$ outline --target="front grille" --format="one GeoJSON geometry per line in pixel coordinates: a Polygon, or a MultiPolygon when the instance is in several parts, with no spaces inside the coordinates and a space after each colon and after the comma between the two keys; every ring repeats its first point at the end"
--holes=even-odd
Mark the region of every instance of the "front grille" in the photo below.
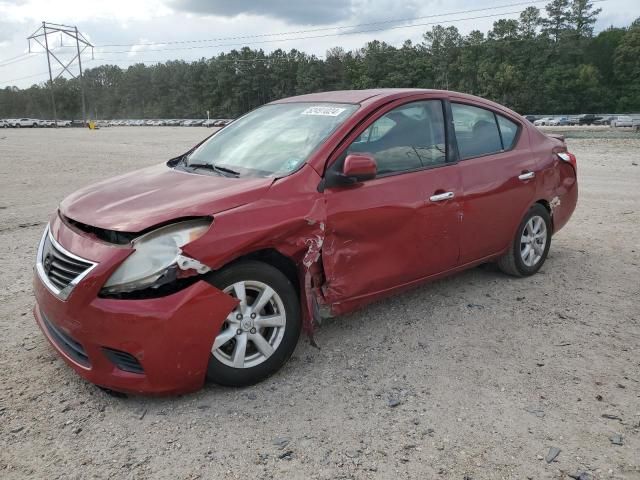
{"type": "Polygon", "coordinates": [[[103,347],[103,350],[108,359],[121,370],[132,373],[143,374],[144,371],[139,361],[132,355],[126,352],[121,351],[105,347],[103,347]]]}
{"type": "Polygon", "coordinates": [[[43,322],[50,336],[59,348],[63,350],[69,357],[79,364],[87,367],[91,366],[89,359],[82,345],[70,336],[57,327],[49,320],[45,314],[41,312],[43,322]]]}
{"type": "Polygon", "coordinates": [[[88,273],[95,265],[94,263],[79,257],[71,253],[66,250],[52,238],[48,228],[45,231],[38,254],[37,265],[38,271],[45,282],[53,289],[55,293],[65,298],[76,283],[88,273]]]}

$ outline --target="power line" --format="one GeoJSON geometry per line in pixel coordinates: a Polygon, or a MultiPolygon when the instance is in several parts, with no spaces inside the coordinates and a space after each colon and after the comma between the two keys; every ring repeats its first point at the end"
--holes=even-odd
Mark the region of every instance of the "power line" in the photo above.
{"type": "MultiPolygon", "coordinates": [[[[254,38],[311,33],[321,31],[356,28],[360,27],[393,23],[407,22],[432,18],[444,17],[454,15],[471,13],[525,5],[530,6],[541,3],[546,3],[550,0],[532,0],[513,3],[496,6],[464,10],[446,13],[406,18],[400,18],[374,22],[355,24],[343,26],[326,27],[293,31],[260,34],[220,37],[209,39],[188,40],[138,43],[124,44],[110,44],[96,45],[96,48],[109,47],[119,47],[146,46],[209,42],[227,40],[238,40],[250,38],[254,38]]],[[[609,0],[594,0],[595,3],[609,0]]]]}
{"type": "MultiPolygon", "coordinates": [[[[401,25],[372,28],[363,30],[331,33],[326,34],[266,40],[238,43],[226,43],[210,45],[170,48],[151,49],[138,52],[129,50],[107,51],[101,51],[100,54],[107,54],[126,53],[131,55],[153,52],[186,50],[209,48],[241,46],[298,40],[313,39],[365,33],[379,31],[421,27],[433,25],[459,22],[464,21],[491,18],[522,13],[525,10],[518,10],[516,11],[502,12],[485,15],[429,22],[416,23],[409,25],[401,25]]],[[[610,0],[594,0],[594,3],[604,2],[610,0]]],[[[491,9],[500,8],[498,7],[492,7],[491,9]]],[[[530,2],[525,3],[530,5],[530,2]]]]}
{"type": "MultiPolygon", "coordinates": [[[[35,52],[31,51],[18,56],[10,58],[0,62],[0,68],[25,61],[31,59],[38,58],[38,56],[47,53],[44,51],[35,52]]],[[[49,49],[54,52],[57,52],[64,48],[77,48],[74,46],[68,46],[62,45],[57,47],[49,49]]]]}
{"type": "MultiPolygon", "coordinates": [[[[452,23],[470,20],[474,20],[521,13],[520,9],[519,11],[501,12],[501,13],[439,21],[421,23],[409,25],[376,28],[350,32],[342,32],[327,34],[298,37],[294,37],[283,39],[277,39],[238,43],[229,43],[198,46],[144,50],[139,52],[140,54],[145,53],[166,51],[189,50],[207,48],[241,46],[298,40],[314,39],[338,36],[359,34],[377,31],[410,28],[426,26],[447,23],[452,23]]],[[[127,50],[122,50],[118,51],[101,51],[100,54],[115,54],[119,53],[138,54],[138,52],[127,50]]]]}
{"type": "Polygon", "coordinates": [[[0,66],[3,66],[3,64],[16,63],[16,60],[21,61],[21,59],[25,59],[22,57],[28,57],[32,54],[28,53],[24,53],[7,59],[1,60],[0,61],[0,66]]]}
{"type": "Polygon", "coordinates": [[[45,75],[48,75],[49,71],[45,71],[39,73],[27,76],[16,78],[9,80],[3,81],[2,84],[7,85],[8,85],[12,82],[14,82],[31,78],[38,77],[45,75]]]}

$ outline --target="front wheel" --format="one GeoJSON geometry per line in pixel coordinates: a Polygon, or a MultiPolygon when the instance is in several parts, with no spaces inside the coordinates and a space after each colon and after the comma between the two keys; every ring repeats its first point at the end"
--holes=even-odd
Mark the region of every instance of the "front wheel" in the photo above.
{"type": "Polygon", "coordinates": [[[505,273],[519,277],[532,275],[540,269],[545,261],[550,247],[552,228],[550,215],[546,208],[540,204],[534,204],[527,213],[520,224],[510,247],[506,254],[498,260],[498,266],[505,273]]]}
{"type": "Polygon", "coordinates": [[[208,281],[221,290],[239,300],[238,306],[228,315],[212,345],[207,374],[208,379],[219,384],[229,386],[244,386],[254,384],[270,376],[283,366],[295,349],[301,330],[301,316],[298,296],[294,287],[287,277],[279,270],[268,264],[256,261],[241,261],[209,276],[208,281]]]}

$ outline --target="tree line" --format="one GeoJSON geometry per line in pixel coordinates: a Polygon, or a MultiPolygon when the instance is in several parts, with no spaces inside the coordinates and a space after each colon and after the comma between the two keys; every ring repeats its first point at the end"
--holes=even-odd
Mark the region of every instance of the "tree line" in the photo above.
{"type": "MultiPolygon", "coordinates": [[[[456,90],[492,99],[522,113],[640,112],[640,17],[627,27],[606,29],[594,35],[594,26],[601,9],[595,9],[591,0],[552,0],[543,12],[532,6],[521,12],[518,19],[498,19],[486,34],[476,29],[463,36],[455,26],[436,25],[423,34],[423,42],[415,44],[407,39],[400,48],[375,40],[352,52],[339,47],[331,48],[323,59],[297,50],[265,52],[247,47],[191,62],[176,60],[147,66],[140,62],[125,69],[115,65],[104,65],[84,71],[88,116],[94,118],[203,118],[209,109],[212,118],[234,117],[274,99],[317,91],[387,87],[412,87],[456,90]]],[[[29,117],[52,118],[48,81],[23,89],[8,87],[0,90],[0,118],[29,117]]],[[[59,78],[53,82],[58,118],[73,119],[82,117],[78,80],[59,78]]]]}

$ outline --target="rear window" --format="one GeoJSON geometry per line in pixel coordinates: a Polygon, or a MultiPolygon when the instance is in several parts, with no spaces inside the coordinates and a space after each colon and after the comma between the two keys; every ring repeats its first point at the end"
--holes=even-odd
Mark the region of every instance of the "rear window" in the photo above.
{"type": "Polygon", "coordinates": [[[499,131],[493,112],[482,108],[468,105],[452,103],[451,105],[455,131],[459,152],[462,159],[465,159],[499,152],[503,149],[499,131]]]}
{"type": "Polygon", "coordinates": [[[464,159],[487,155],[512,149],[517,140],[519,128],[518,124],[490,110],[470,105],[451,103],[455,131],[460,157],[464,159]]]}
{"type": "Polygon", "coordinates": [[[502,138],[503,145],[503,149],[506,150],[512,149],[515,143],[518,131],[518,125],[515,123],[500,115],[496,115],[502,138]]]}

